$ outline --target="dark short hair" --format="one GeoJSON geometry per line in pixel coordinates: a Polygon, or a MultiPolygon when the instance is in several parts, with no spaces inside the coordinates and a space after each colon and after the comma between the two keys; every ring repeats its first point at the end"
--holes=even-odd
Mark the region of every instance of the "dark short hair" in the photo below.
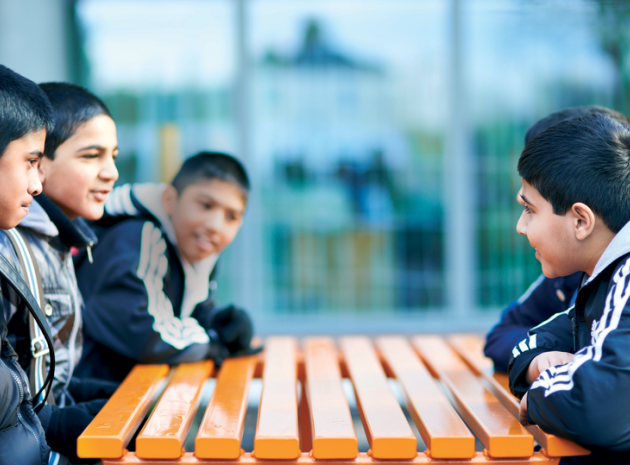
{"type": "Polygon", "coordinates": [[[217,179],[235,184],[242,190],[246,199],[250,189],[250,183],[245,169],[241,162],[232,156],[221,152],[207,152],[203,151],[185,160],[185,161],[173,180],[172,184],[180,195],[188,186],[213,179],[217,179]]]}
{"type": "Polygon", "coordinates": [[[582,106],[567,108],[551,114],[546,117],[539,120],[529,128],[525,136],[525,144],[529,143],[532,139],[547,129],[560,123],[571,119],[594,114],[604,114],[624,123],[628,124],[628,119],[622,113],[600,106],[590,105],[588,106],[582,106]]]}
{"type": "Polygon", "coordinates": [[[616,233],[630,220],[630,126],[603,114],[594,114],[562,122],[541,133],[527,144],[520,157],[518,164],[518,172],[524,180],[538,190],[542,197],[551,203],[555,214],[564,215],[577,201],[587,205],[599,216],[610,230],[616,233]]]}
{"type": "Polygon", "coordinates": [[[49,134],[54,126],[51,106],[46,96],[35,83],[0,64],[0,157],[4,152],[10,143],[30,133],[45,129],[49,134]]]}
{"type": "Polygon", "coordinates": [[[101,115],[112,117],[104,102],[84,88],[74,84],[60,82],[40,83],[39,86],[48,97],[52,107],[55,125],[53,130],[47,134],[44,153],[48,158],[53,159],[57,148],[74,134],[78,127],[95,117],[101,115]]]}

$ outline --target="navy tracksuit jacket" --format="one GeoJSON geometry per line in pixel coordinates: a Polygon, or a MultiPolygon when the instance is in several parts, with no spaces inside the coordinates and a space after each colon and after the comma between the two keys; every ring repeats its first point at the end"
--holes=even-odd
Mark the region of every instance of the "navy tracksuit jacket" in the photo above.
{"type": "Polygon", "coordinates": [[[584,463],[630,463],[630,353],[630,222],[614,238],[600,258],[592,274],[579,288],[574,306],[529,331],[528,336],[513,348],[509,368],[510,387],[515,395],[521,397],[527,392],[528,422],[539,425],[543,430],[574,441],[594,451],[584,463]],[[576,354],[573,362],[545,370],[530,387],[525,378],[530,363],[537,356],[547,351],[560,351],[576,354]]]}
{"type": "Polygon", "coordinates": [[[212,273],[216,259],[208,258],[195,269],[183,263],[176,246],[172,225],[161,208],[160,197],[164,186],[153,184],[139,184],[118,187],[111,193],[106,204],[104,217],[96,223],[99,243],[93,250],[93,264],[84,257],[79,262],[77,276],[79,287],[85,300],[83,356],[75,372],[79,378],[95,377],[121,382],[136,363],[162,363],[175,364],[213,358],[218,338],[208,325],[214,308],[212,297],[212,273]]]}
{"type": "Polygon", "coordinates": [[[519,299],[513,302],[503,311],[499,323],[490,330],[486,337],[486,344],[484,350],[485,355],[493,360],[495,371],[506,372],[513,347],[527,336],[528,330],[546,320],[555,314],[566,310],[572,305],[575,294],[580,284],[582,273],[578,272],[568,276],[551,279],[541,275],[519,299]]]}

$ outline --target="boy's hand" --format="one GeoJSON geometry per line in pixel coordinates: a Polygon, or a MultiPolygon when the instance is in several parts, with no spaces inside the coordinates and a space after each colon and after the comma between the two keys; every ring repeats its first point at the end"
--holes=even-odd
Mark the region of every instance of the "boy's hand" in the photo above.
{"type": "Polygon", "coordinates": [[[533,359],[528,368],[526,376],[528,383],[533,383],[539,376],[542,372],[551,367],[563,365],[573,361],[574,355],[570,353],[555,351],[549,351],[551,352],[546,352],[539,355],[533,359]]]}
{"type": "Polygon", "coordinates": [[[520,423],[526,426],[529,424],[527,420],[527,394],[529,393],[525,393],[525,394],[521,400],[519,408],[519,419],[520,423]]]}
{"type": "Polygon", "coordinates": [[[98,461],[94,459],[80,459],[77,455],[77,439],[91,422],[107,401],[103,399],[79,403],[72,406],[62,407],[52,406],[45,420],[40,414],[41,425],[45,427],[46,441],[53,451],[58,452],[68,458],[71,463],[94,463],[98,461]]]}

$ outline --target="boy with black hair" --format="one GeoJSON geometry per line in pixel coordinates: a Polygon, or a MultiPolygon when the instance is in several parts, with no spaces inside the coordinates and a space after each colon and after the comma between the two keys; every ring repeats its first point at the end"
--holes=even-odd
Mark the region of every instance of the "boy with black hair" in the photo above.
{"type": "MultiPolygon", "coordinates": [[[[39,194],[42,188],[37,168],[43,152],[46,133],[53,128],[52,110],[44,93],[31,81],[0,64],[0,229],[14,228],[27,213],[34,196],[39,194]]],[[[13,260],[17,258],[11,253],[0,257],[0,346],[0,465],[16,464],[43,465],[48,463],[50,449],[46,443],[44,431],[32,408],[31,393],[28,389],[28,378],[18,362],[18,357],[9,341],[7,321],[15,310],[24,306],[24,300],[31,300],[35,303],[26,286],[6,259],[13,260]]]]}
{"type": "MultiPolygon", "coordinates": [[[[573,304],[577,290],[581,281],[582,272],[577,272],[567,276],[562,276],[550,279],[542,275],[536,280],[518,300],[512,302],[502,313],[499,322],[487,333],[484,354],[493,360],[495,371],[507,372],[509,362],[512,349],[515,345],[526,337],[529,329],[543,322],[558,312],[566,311],[573,304]]],[[[618,112],[600,106],[582,106],[569,108],[553,113],[537,121],[527,132],[525,136],[525,145],[545,130],[562,122],[579,117],[596,114],[602,114],[607,115],[627,125],[628,121],[625,116],[618,112]]]]}
{"type": "Polygon", "coordinates": [[[77,370],[79,376],[97,376],[117,381],[122,380],[136,363],[165,363],[174,364],[212,358],[219,364],[225,357],[249,351],[253,331],[250,318],[245,312],[232,306],[219,310],[214,307],[212,293],[214,268],[220,253],[232,242],[241,226],[249,191],[249,180],[241,163],[229,155],[215,152],[202,152],[186,160],[171,185],[155,184],[126,185],[115,189],[105,205],[106,214],[97,224],[99,243],[93,252],[94,264],[90,265],[83,260],[78,269],[78,281],[86,303],[85,317],[85,341],[83,357],[77,370]]]}
{"type": "Polygon", "coordinates": [[[518,170],[523,180],[519,201],[525,208],[517,224],[517,232],[527,236],[546,277],[567,276],[576,272],[584,273],[574,306],[529,331],[529,336],[513,348],[509,369],[510,389],[521,399],[521,421],[539,425],[543,430],[572,440],[592,450],[593,454],[585,459],[589,463],[621,461],[626,462],[630,459],[630,405],[625,398],[630,386],[630,306],[628,300],[630,296],[630,127],[605,115],[592,115],[560,123],[534,138],[525,148],[519,160],[518,170]]]}
{"type": "MultiPolygon", "coordinates": [[[[54,453],[61,454],[59,461],[81,462],[76,454],[76,440],[117,387],[115,383],[91,379],[82,381],[72,377],[74,369],[80,358],[82,343],[82,300],[76,281],[71,249],[91,248],[96,238],[83,219],[96,220],[103,215],[105,200],[118,176],[114,161],[118,151],[115,125],[108,110],[102,101],[82,87],[66,83],[46,83],[39,86],[51,103],[55,125],[46,135],[44,155],[39,164],[39,170],[43,178],[43,194],[33,201],[29,212],[16,229],[0,235],[0,253],[17,252],[21,259],[15,265],[26,277],[31,273],[39,276],[42,306],[51,327],[57,364],[52,389],[55,405],[46,405],[39,414],[47,441],[54,453]]],[[[38,390],[46,357],[31,356],[30,345],[35,338],[30,327],[28,312],[20,311],[9,320],[9,329],[23,369],[30,367],[31,390],[38,390]]]]}

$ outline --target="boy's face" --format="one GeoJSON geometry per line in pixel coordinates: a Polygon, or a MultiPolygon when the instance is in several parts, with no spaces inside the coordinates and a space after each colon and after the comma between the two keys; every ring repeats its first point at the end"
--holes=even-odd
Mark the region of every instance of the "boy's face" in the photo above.
{"type": "Polygon", "coordinates": [[[57,147],[53,160],[43,157],[40,168],[45,177],[43,190],[45,194],[52,200],[72,219],[79,217],[94,220],[101,218],[103,214],[105,201],[118,177],[115,161],[118,151],[116,128],[114,122],[109,116],[99,115],[89,120],[77,128],[74,134],[57,147]]]}
{"type": "Polygon", "coordinates": [[[28,134],[19,139],[12,141],[0,157],[0,229],[9,229],[15,227],[27,214],[34,195],[41,193],[42,187],[38,171],[38,165],[44,150],[46,131],[42,130],[28,134]]]}
{"type": "Polygon", "coordinates": [[[239,187],[231,183],[217,179],[213,179],[208,181],[190,185],[178,197],[176,189],[171,186],[167,187],[162,197],[162,204],[164,209],[169,216],[173,224],[179,248],[183,256],[190,264],[206,258],[225,249],[234,239],[241,225],[246,204],[244,196],[239,187]]]}
{"type": "Polygon", "coordinates": [[[518,221],[516,229],[519,234],[526,235],[530,244],[536,251],[536,257],[541,263],[544,275],[549,278],[561,276],[566,276],[581,269],[575,260],[580,254],[576,246],[573,228],[573,218],[569,215],[556,215],[550,202],[544,199],[536,189],[524,180],[522,180],[522,187],[517,196],[517,202],[523,206],[523,211],[518,221]]]}

